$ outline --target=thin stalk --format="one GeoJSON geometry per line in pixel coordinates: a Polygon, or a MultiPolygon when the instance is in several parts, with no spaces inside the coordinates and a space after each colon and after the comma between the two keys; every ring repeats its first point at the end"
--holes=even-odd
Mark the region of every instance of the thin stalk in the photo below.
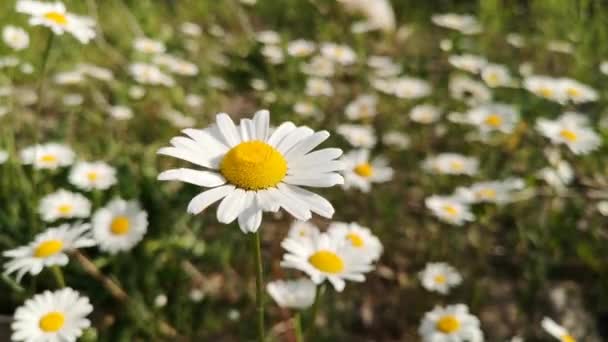
{"type": "Polygon", "coordinates": [[[314,341],[316,327],[315,323],[319,305],[320,300],[322,295],[324,291],[324,283],[320,285],[316,288],[315,298],[311,310],[311,314],[309,320],[307,331],[307,340],[314,341]]]}
{"type": "Polygon", "coordinates": [[[66,287],[65,279],[64,278],[63,273],[60,268],[59,266],[55,265],[51,267],[51,270],[59,288],[63,288],[66,287]]]}
{"type": "Polygon", "coordinates": [[[263,298],[264,294],[263,283],[263,268],[261,254],[260,235],[259,230],[254,233],[251,240],[252,242],[252,247],[254,251],[255,262],[256,272],[256,304],[257,320],[257,324],[258,342],[264,342],[264,302],[263,298]]]}
{"type": "Polygon", "coordinates": [[[302,342],[304,341],[302,331],[301,317],[301,313],[298,311],[293,318],[294,332],[296,342],[302,342]]]}

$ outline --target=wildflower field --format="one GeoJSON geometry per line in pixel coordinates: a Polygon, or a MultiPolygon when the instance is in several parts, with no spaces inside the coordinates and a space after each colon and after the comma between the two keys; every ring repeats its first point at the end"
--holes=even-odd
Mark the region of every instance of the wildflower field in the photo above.
{"type": "Polygon", "coordinates": [[[608,3],[597,0],[481,0],[477,1],[351,0],[82,0],[47,1],[1,0],[0,11],[0,342],[135,341],[327,341],[520,342],[525,341],[598,342],[608,340],[608,92],[608,3]]]}

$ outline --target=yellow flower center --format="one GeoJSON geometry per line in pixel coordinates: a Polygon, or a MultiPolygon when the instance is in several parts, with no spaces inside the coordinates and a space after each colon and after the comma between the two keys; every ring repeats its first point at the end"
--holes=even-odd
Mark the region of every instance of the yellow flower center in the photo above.
{"type": "Polygon", "coordinates": [[[489,126],[495,127],[499,127],[502,123],[503,121],[502,117],[497,114],[490,114],[492,115],[488,115],[483,122],[489,126]]]}
{"type": "Polygon", "coordinates": [[[455,206],[451,205],[445,205],[443,208],[444,212],[449,215],[451,216],[455,216],[458,214],[458,210],[455,206]]]}
{"type": "Polygon", "coordinates": [[[443,275],[436,275],[434,278],[434,282],[437,284],[442,284],[446,283],[447,280],[445,276],[443,275]]]}
{"type": "Polygon", "coordinates": [[[334,274],[339,273],[344,270],[344,263],[341,257],[333,252],[325,250],[320,250],[311,255],[308,260],[310,264],[319,270],[326,273],[330,273],[334,274]]]}
{"type": "Polygon", "coordinates": [[[561,341],[564,342],[576,342],[576,339],[572,336],[570,334],[566,334],[561,337],[561,341]]]}
{"type": "Polygon", "coordinates": [[[482,189],[477,192],[478,197],[482,198],[493,199],[496,197],[496,192],[495,190],[490,188],[485,188],[487,189],[482,189]]]}
{"type": "Polygon", "coordinates": [[[572,142],[576,141],[578,139],[578,135],[573,131],[571,130],[565,129],[560,132],[560,136],[569,141],[572,142]]]}
{"type": "Polygon", "coordinates": [[[447,315],[445,316],[444,316],[438,321],[436,326],[438,330],[446,334],[450,334],[457,331],[460,327],[460,323],[459,321],[455,316],[451,315],[447,315]]]}
{"type": "Polygon", "coordinates": [[[568,96],[573,97],[577,97],[581,95],[581,91],[579,89],[575,88],[568,88],[566,91],[568,95],[568,96]]]}
{"type": "Polygon", "coordinates": [[[61,204],[57,209],[61,215],[69,215],[73,210],[73,206],[69,204],[61,204]]]}
{"type": "Polygon", "coordinates": [[[279,151],[262,141],[249,141],[241,143],[230,150],[225,156],[220,165],[220,172],[226,179],[230,183],[240,188],[248,190],[258,190],[273,187],[283,180],[287,172],[288,167],[287,162],[279,151]]]}
{"type": "Polygon", "coordinates": [[[39,322],[39,326],[41,330],[48,333],[52,332],[56,332],[60,330],[64,325],[65,321],[65,317],[61,312],[53,311],[55,312],[50,312],[45,315],[41,318],[39,322]]]}
{"type": "Polygon", "coordinates": [[[368,163],[363,163],[358,165],[354,168],[354,172],[358,175],[366,178],[371,176],[373,172],[373,167],[368,163]]]}
{"type": "Polygon", "coordinates": [[[47,154],[40,157],[40,160],[45,163],[53,163],[57,161],[57,157],[55,155],[49,154],[47,154]]]}
{"type": "Polygon", "coordinates": [[[65,14],[58,12],[57,12],[51,11],[53,12],[48,12],[44,14],[44,18],[45,18],[59,25],[66,25],[67,23],[67,18],[65,14]]]}
{"type": "Polygon", "coordinates": [[[128,218],[123,216],[119,216],[115,218],[114,218],[110,226],[110,228],[111,232],[115,235],[122,235],[127,234],[130,228],[130,222],[128,218]]]}
{"type": "Polygon", "coordinates": [[[452,161],[450,164],[450,168],[454,171],[459,171],[463,170],[464,166],[464,164],[460,161],[452,161]]]}
{"type": "Polygon", "coordinates": [[[547,97],[551,97],[553,94],[553,90],[550,88],[544,87],[540,89],[539,90],[539,94],[540,92],[541,96],[547,97]]]}
{"type": "Polygon", "coordinates": [[[62,240],[52,239],[53,240],[48,240],[41,243],[37,246],[34,252],[34,256],[38,258],[45,258],[53,255],[58,253],[62,250],[63,244],[62,240]]]}
{"type": "Polygon", "coordinates": [[[94,182],[99,178],[99,174],[97,172],[93,171],[92,171],[88,173],[87,172],[87,177],[90,182],[94,182]]]}
{"type": "Polygon", "coordinates": [[[488,75],[487,78],[488,83],[494,85],[492,84],[497,84],[499,81],[499,77],[496,73],[492,73],[488,75]]]}
{"type": "Polygon", "coordinates": [[[351,243],[354,247],[358,247],[359,248],[364,246],[364,241],[360,236],[360,235],[353,233],[349,233],[346,237],[351,243]]]}

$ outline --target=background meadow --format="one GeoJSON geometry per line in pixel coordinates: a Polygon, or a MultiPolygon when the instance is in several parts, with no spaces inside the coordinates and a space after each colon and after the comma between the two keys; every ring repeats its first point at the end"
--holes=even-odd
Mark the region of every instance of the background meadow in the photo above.
{"type": "MultiPolygon", "coordinates": [[[[130,251],[111,255],[94,248],[81,250],[98,270],[122,288],[130,300],[119,300],[74,257],[63,270],[67,284],[91,299],[93,328],[86,330],[82,341],[242,341],[255,339],[254,263],[248,239],[235,225],[218,224],[213,210],[193,217],[185,211],[189,200],[201,191],[195,186],[156,180],[160,171],[186,164],[155,153],[184,127],[205,127],[214,121],[215,113],[227,112],[236,120],[267,107],[274,125],[287,121],[332,133],[325,146],[337,146],[348,152],[356,147],[336,130],[343,124],[360,123],[371,126],[378,141],[371,149],[373,156],[385,156],[394,173],[391,181],[373,184],[369,193],[337,187],[317,191],[335,205],[334,221],[355,222],[370,228],[383,244],[384,253],[364,283],[348,283],[343,293],[327,291],[320,302],[316,337],[317,341],[419,341],[419,322],[434,306],[464,302],[479,319],[487,341],[509,341],[516,335],[528,341],[551,341],[538,322],[546,315],[562,323],[581,341],[601,341],[608,338],[608,255],[605,204],[603,215],[601,201],[608,200],[606,76],[599,67],[608,53],[608,4],[601,1],[568,0],[392,1],[396,23],[394,31],[351,32],[351,25],[364,18],[334,1],[307,0],[259,1],[253,5],[238,1],[145,1],[111,0],[64,1],[69,11],[96,19],[97,36],[85,46],[69,35],[55,36],[47,52],[49,29],[27,24],[27,16],[15,12],[15,0],[0,2],[0,26],[22,26],[30,35],[30,47],[18,52],[0,43],[0,147],[9,157],[0,167],[0,252],[26,244],[51,224],[42,221],[37,208],[42,197],[59,189],[81,192],[68,182],[69,168],[39,171],[21,162],[18,151],[37,142],[57,142],[71,146],[79,160],[104,161],[117,169],[117,183],[105,191],[82,192],[92,201],[93,211],[117,196],[138,200],[148,215],[149,225],[144,239],[130,251]],[[480,137],[476,127],[449,120],[451,112],[463,113],[473,106],[450,94],[449,79],[463,73],[448,62],[449,55],[474,54],[506,67],[518,86],[527,73],[571,78],[595,88],[599,96],[595,102],[561,104],[536,96],[520,86],[491,88],[492,100],[516,106],[521,117],[512,133],[480,137]],[[336,66],[334,75],[326,77],[334,88],[331,96],[307,96],[307,76],[301,69],[312,57],[297,58],[284,54],[282,62],[274,64],[258,32],[276,30],[281,50],[294,39],[345,44],[357,52],[354,65],[336,66]],[[425,199],[478,181],[505,179],[518,176],[524,184],[509,203],[498,205],[486,203],[471,206],[476,220],[457,226],[443,223],[425,205],[425,199]],[[129,70],[130,63],[152,61],[152,56],[133,49],[134,39],[144,36],[164,42],[167,52],[195,64],[199,72],[192,76],[174,75],[171,87],[137,84],[129,70]],[[537,118],[555,119],[565,111],[583,112],[604,143],[590,154],[576,155],[565,146],[553,145],[534,128],[537,118]],[[427,81],[432,90],[421,98],[402,98],[381,92],[373,84],[376,77],[368,62],[371,56],[389,56],[405,75],[427,81]],[[445,296],[422,288],[418,276],[428,262],[447,261],[461,273],[464,281],[445,296]],[[479,171],[472,176],[437,174],[422,167],[425,159],[443,152],[456,152],[479,159],[479,171]],[[482,32],[471,35],[433,25],[431,16],[442,13],[469,13],[478,19],[482,32]],[[70,84],[57,84],[57,75],[76,70],[83,62],[111,70],[113,77],[106,81],[88,77],[70,84]],[[377,95],[377,116],[353,121],[344,116],[347,105],[363,93],[377,95]],[[554,166],[550,156],[556,154],[572,168],[571,180],[559,188],[538,174],[541,169],[554,166]],[[408,113],[418,104],[434,104],[444,115],[430,125],[413,121],[408,113]],[[382,137],[395,130],[408,138],[400,149],[382,137]],[[111,114],[111,106],[127,106],[133,114],[124,121],[111,114]],[[308,102],[317,112],[306,115],[295,113],[295,103],[308,102]],[[186,21],[200,26],[200,35],[185,34],[182,27],[186,21]],[[133,95],[135,85],[144,91],[143,97],[133,95]],[[75,106],[65,97],[80,96],[75,106]],[[513,45],[513,34],[524,42],[513,45]],[[6,60],[15,55],[18,64],[6,60]]],[[[9,340],[13,310],[34,294],[57,287],[51,271],[45,268],[37,277],[27,276],[19,283],[9,274],[0,279],[0,341],[9,340]]],[[[284,212],[265,214],[261,229],[265,281],[302,274],[279,266],[284,251],[280,245],[294,219],[284,212]]],[[[288,312],[266,297],[267,338],[274,341],[295,341],[288,312]]],[[[332,221],[315,216],[311,221],[323,229],[332,221]]]]}

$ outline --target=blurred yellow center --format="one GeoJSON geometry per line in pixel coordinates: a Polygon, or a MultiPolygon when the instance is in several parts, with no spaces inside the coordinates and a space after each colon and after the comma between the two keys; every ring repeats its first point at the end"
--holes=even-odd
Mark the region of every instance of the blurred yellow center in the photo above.
{"type": "Polygon", "coordinates": [[[115,218],[114,218],[110,226],[110,228],[111,232],[115,235],[122,235],[127,234],[130,228],[130,223],[128,218],[123,216],[119,216],[115,218]]]}
{"type": "Polygon", "coordinates": [[[58,209],[59,213],[63,215],[67,215],[71,213],[73,210],[73,206],[69,204],[63,204],[58,207],[58,209]]]}
{"type": "Polygon", "coordinates": [[[539,88],[539,92],[542,96],[547,97],[551,97],[553,94],[553,90],[549,88],[545,87],[540,89],[539,88]]]}
{"type": "Polygon", "coordinates": [[[451,216],[455,216],[458,214],[458,210],[455,206],[451,205],[445,205],[443,208],[444,212],[449,215],[451,216]]]}
{"type": "Polygon", "coordinates": [[[350,234],[347,234],[346,238],[350,240],[351,244],[355,247],[363,247],[364,245],[364,241],[358,234],[352,233],[348,233],[350,234]]]}
{"type": "Polygon", "coordinates": [[[373,167],[368,163],[363,163],[358,165],[354,168],[354,172],[358,175],[362,177],[366,177],[366,178],[371,176],[373,172],[373,167]]]}
{"type": "Polygon", "coordinates": [[[491,114],[486,117],[484,121],[488,126],[497,127],[498,127],[502,124],[503,120],[498,114],[491,114]]]}
{"type": "Polygon", "coordinates": [[[460,323],[457,318],[452,315],[447,315],[445,316],[444,316],[438,321],[436,326],[438,330],[444,333],[449,334],[450,334],[456,331],[460,328],[460,323]]]}
{"type": "Polygon", "coordinates": [[[576,339],[572,336],[568,334],[561,336],[561,341],[564,342],[576,342],[576,339]]]}
{"type": "Polygon", "coordinates": [[[436,275],[434,278],[434,282],[438,284],[442,284],[446,283],[447,278],[443,275],[436,275]]]}
{"type": "Polygon", "coordinates": [[[571,130],[565,129],[560,132],[560,136],[565,139],[571,142],[573,142],[577,140],[578,139],[578,135],[573,131],[571,130]]]}
{"type": "Polygon", "coordinates": [[[493,84],[494,84],[498,83],[499,79],[498,75],[496,73],[492,73],[487,76],[487,79],[488,83],[493,84]]]}
{"type": "Polygon", "coordinates": [[[61,329],[64,325],[65,321],[65,317],[62,313],[54,311],[56,312],[50,312],[45,315],[40,319],[39,324],[40,329],[45,332],[56,332],[61,329]]]}
{"type": "Polygon", "coordinates": [[[44,18],[54,22],[55,23],[60,25],[64,25],[67,24],[67,18],[64,13],[54,12],[48,12],[44,14],[44,18]]]}
{"type": "Polygon", "coordinates": [[[579,89],[575,88],[568,88],[566,92],[571,97],[577,97],[581,95],[581,93],[579,89]]]}
{"type": "Polygon", "coordinates": [[[495,190],[490,188],[485,188],[487,189],[482,189],[477,192],[479,198],[487,198],[492,199],[496,197],[496,192],[495,190]]]}
{"type": "Polygon", "coordinates": [[[87,177],[89,181],[94,182],[99,178],[99,176],[97,172],[92,171],[88,173],[87,172],[87,177]]]}
{"type": "Polygon", "coordinates": [[[255,140],[241,143],[230,150],[225,156],[221,163],[220,168],[222,175],[226,178],[228,182],[240,188],[248,190],[258,190],[273,187],[283,180],[287,172],[288,167],[287,162],[279,151],[264,142],[255,140]]]}
{"type": "Polygon", "coordinates": [[[45,258],[53,255],[61,251],[63,246],[63,242],[61,240],[53,239],[52,240],[48,240],[41,243],[37,246],[34,252],[34,256],[40,258],[45,258]]]}
{"type": "Polygon", "coordinates": [[[341,257],[333,252],[325,250],[320,250],[310,256],[308,260],[310,264],[319,270],[326,273],[339,273],[344,270],[344,263],[341,257]]]}
{"type": "Polygon", "coordinates": [[[49,154],[48,154],[41,156],[40,159],[42,162],[49,163],[53,163],[57,161],[57,157],[55,155],[49,154]]]}
{"type": "Polygon", "coordinates": [[[450,168],[455,171],[461,171],[464,167],[463,163],[460,161],[452,161],[450,164],[450,168]]]}

